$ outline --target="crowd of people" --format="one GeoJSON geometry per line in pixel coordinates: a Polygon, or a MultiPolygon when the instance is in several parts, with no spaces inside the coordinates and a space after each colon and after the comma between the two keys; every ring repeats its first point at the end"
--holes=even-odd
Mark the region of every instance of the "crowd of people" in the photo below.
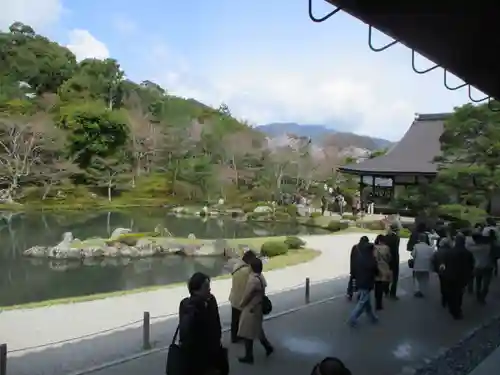
{"type": "MultiPolygon", "coordinates": [[[[222,331],[217,301],[210,288],[210,278],[205,274],[198,272],[193,274],[188,283],[189,296],[181,301],[179,308],[179,323],[170,348],[166,371],[168,375],[229,375],[229,368],[227,350],[222,344],[222,331]],[[179,345],[174,343],[179,335],[179,345]]],[[[242,257],[234,266],[232,273],[232,283],[229,299],[231,306],[231,316],[230,337],[233,344],[242,343],[242,355],[238,359],[240,363],[250,365],[254,364],[254,341],[258,340],[262,346],[266,357],[272,356],[274,348],[266,336],[263,325],[264,316],[272,311],[272,305],[265,292],[267,284],[262,272],[263,266],[261,259],[251,250],[246,250],[242,257]]],[[[333,357],[327,357],[313,367],[311,375],[351,375],[351,373],[340,359],[333,357]]]]}
{"type": "MultiPolygon", "coordinates": [[[[434,271],[439,277],[442,306],[447,308],[454,319],[462,319],[462,301],[465,291],[475,292],[478,303],[485,304],[492,278],[496,271],[499,255],[499,233],[495,221],[489,218],[485,225],[478,225],[472,230],[465,229],[456,231],[442,224],[432,230],[421,224],[416,227],[408,241],[407,250],[411,252],[409,267],[413,269],[414,293],[415,298],[424,298],[428,295],[430,274],[434,271]]],[[[210,290],[210,278],[205,274],[198,272],[193,274],[188,283],[189,296],[181,301],[179,308],[179,323],[167,359],[167,375],[229,375],[228,353],[221,340],[222,332],[217,301],[210,290]],[[179,344],[175,343],[178,334],[179,344]]],[[[364,235],[352,249],[350,256],[350,276],[347,289],[347,299],[352,300],[357,293],[356,304],[348,320],[350,326],[355,328],[361,315],[365,313],[373,324],[378,322],[377,312],[384,309],[384,298],[397,299],[400,260],[399,255],[400,240],[398,224],[392,224],[386,234],[377,236],[373,243],[364,235]],[[372,291],[376,305],[372,308],[372,291]]],[[[267,282],[263,274],[262,260],[252,250],[247,250],[232,269],[232,285],[229,297],[231,308],[231,343],[242,344],[239,362],[246,365],[254,364],[254,342],[259,341],[267,358],[274,353],[274,348],[265,333],[263,325],[264,316],[272,311],[272,304],[266,293],[267,282]]],[[[314,366],[310,375],[351,375],[350,371],[339,358],[328,357],[314,366]]]]}
{"type": "MultiPolygon", "coordinates": [[[[423,223],[417,225],[408,242],[407,249],[411,254],[408,264],[412,271],[414,286],[414,297],[425,298],[429,291],[430,273],[437,273],[439,280],[442,307],[447,308],[454,319],[459,320],[463,318],[462,303],[466,290],[471,294],[475,293],[477,301],[481,306],[485,304],[493,275],[497,273],[497,264],[500,257],[500,238],[498,228],[494,219],[489,218],[485,224],[477,224],[474,229],[467,229],[456,230],[441,223],[431,230],[423,223]]],[[[387,234],[378,236],[372,244],[365,235],[352,247],[350,261],[350,276],[347,288],[347,298],[352,301],[355,290],[358,294],[357,303],[348,321],[350,326],[356,327],[360,316],[365,313],[373,324],[378,322],[378,317],[375,312],[383,309],[384,296],[396,301],[399,275],[399,224],[392,224],[387,234]],[[375,310],[372,306],[371,295],[372,290],[375,298],[375,310]]]]}

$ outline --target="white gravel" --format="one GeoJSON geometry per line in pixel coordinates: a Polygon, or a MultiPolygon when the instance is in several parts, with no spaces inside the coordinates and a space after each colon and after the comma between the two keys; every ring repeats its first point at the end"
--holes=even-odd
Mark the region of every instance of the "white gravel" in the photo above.
{"type": "MultiPolygon", "coordinates": [[[[0,341],[8,344],[9,352],[54,342],[76,338],[93,334],[97,332],[137,321],[136,327],[141,326],[143,311],[149,311],[152,317],[176,315],[179,301],[188,293],[184,286],[153,291],[73,304],[56,305],[42,308],[5,311],[0,314],[0,341]]],[[[284,269],[267,272],[266,277],[269,285],[268,290],[270,294],[303,286],[307,276],[314,283],[338,277],[347,274],[349,267],[349,253],[353,244],[357,242],[362,233],[349,233],[351,234],[306,236],[302,237],[307,243],[307,247],[320,250],[322,254],[313,261],[284,269]]],[[[226,303],[230,287],[230,279],[225,279],[212,282],[212,290],[220,304],[226,303]]],[[[408,257],[405,240],[403,240],[400,249],[401,261],[406,261],[408,257]]],[[[20,356],[37,348],[12,352],[9,356],[20,356]]]]}

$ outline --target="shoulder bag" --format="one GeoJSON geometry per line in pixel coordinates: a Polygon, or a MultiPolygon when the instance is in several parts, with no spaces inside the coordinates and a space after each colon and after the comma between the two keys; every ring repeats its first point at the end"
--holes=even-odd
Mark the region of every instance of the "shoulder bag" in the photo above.
{"type": "Polygon", "coordinates": [[[259,275],[259,281],[260,281],[263,293],[262,302],[262,309],[263,315],[267,315],[271,313],[273,308],[271,300],[268,297],[265,293],[265,289],[264,284],[262,280],[259,275]]]}
{"type": "Polygon", "coordinates": [[[182,375],[183,371],[182,370],[183,363],[182,352],[180,346],[176,343],[179,330],[179,325],[178,325],[175,332],[168,350],[166,362],[166,375],[182,375]]]}

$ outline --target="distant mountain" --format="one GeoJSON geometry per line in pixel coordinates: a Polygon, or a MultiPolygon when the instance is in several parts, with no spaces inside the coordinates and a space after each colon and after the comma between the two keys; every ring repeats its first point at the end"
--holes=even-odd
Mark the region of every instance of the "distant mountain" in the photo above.
{"type": "Polygon", "coordinates": [[[326,141],[330,144],[334,144],[341,149],[352,147],[369,150],[371,151],[383,148],[390,147],[393,143],[384,139],[360,135],[347,132],[339,132],[334,129],[329,128],[323,125],[311,124],[285,123],[273,123],[262,125],[255,127],[260,131],[264,133],[271,138],[277,138],[287,134],[293,134],[302,137],[310,137],[313,143],[321,145],[326,141]]]}

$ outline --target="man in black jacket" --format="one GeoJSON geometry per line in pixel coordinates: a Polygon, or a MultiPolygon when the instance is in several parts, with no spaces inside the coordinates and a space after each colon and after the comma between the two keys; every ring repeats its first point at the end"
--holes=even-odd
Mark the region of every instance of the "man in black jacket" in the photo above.
{"type": "Polygon", "coordinates": [[[221,344],[221,325],[217,302],[210,290],[210,280],[208,276],[200,272],[196,272],[190,279],[188,283],[188,289],[191,296],[182,300],[179,307],[179,338],[183,361],[182,360],[183,375],[206,375],[214,373],[220,370],[223,350],[221,344]]]}
{"type": "Polygon", "coordinates": [[[391,270],[392,274],[392,280],[389,292],[390,299],[398,300],[397,294],[397,290],[399,275],[399,268],[400,260],[399,253],[400,237],[398,233],[399,232],[399,228],[398,224],[394,223],[390,225],[389,231],[385,238],[386,238],[386,243],[390,250],[391,256],[391,260],[389,266],[391,270]]]}
{"type": "Polygon", "coordinates": [[[463,296],[465,288],[471,277],[474,266],[474,259],[472,254],[465,248],[465,236],[460,232],[456,237],[454,247],[443,251],[436,254],[435,265],[440,275],[441,281],[443,284],[444,299],[453,318],[458,320],[463,318],[462,307],[463,296]]]}
{"type": "Polygon", "coordinates": [[[372,322],[373,323],[377,323],[379,318],[374,314],[371,301],[371,291],[373,290],[375,283],[375,279],[378,273],[378,265],[374,255],[374,245],[370,243],[366,243],[358,245],[358,254],[355,259],[353,270],[359,293],[359,299],[356,306],[352,312],[348,322],[348,324],[352,327],[356,326],[359,318],[364,311],[372,322]]]}
{"type": "Polygon", "coordinates": [[[367,236],[362,236],[359,241],[359,243],[353,246],[350,253],[350,275],[348,283],[346,296],[349,301],[352,301],[353,295],[356,288],[356,284],[355,286],[356,281],[354,275],[354,269],[356,258],[358,255],[358,250],[359,246],[363,246],[369,243],[369,240],[367,236]]]}

